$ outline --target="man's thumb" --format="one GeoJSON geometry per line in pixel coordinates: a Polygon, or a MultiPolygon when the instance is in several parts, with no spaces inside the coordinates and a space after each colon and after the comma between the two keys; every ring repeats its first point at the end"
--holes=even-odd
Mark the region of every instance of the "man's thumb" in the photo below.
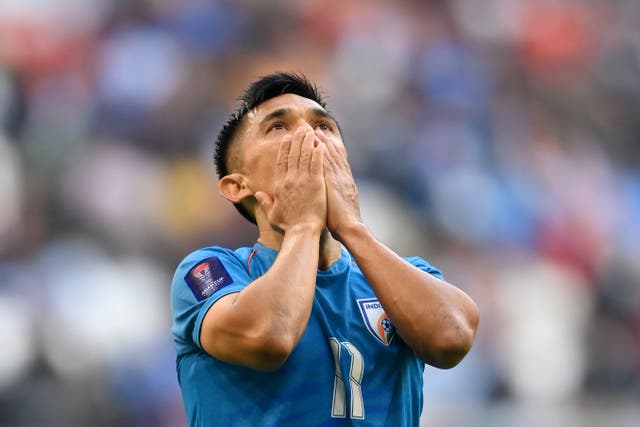
{"type": "Polygon", "coordinates": [[[266,212],[272,203],[271,198],[268,194],[262,191],[258,191],[254,195],[260,205],[261,208],[266,212]]]}

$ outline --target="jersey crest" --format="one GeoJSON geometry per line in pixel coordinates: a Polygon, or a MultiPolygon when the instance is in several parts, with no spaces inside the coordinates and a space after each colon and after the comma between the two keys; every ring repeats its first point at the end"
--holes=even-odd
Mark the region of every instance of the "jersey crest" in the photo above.
{"type": "Polygon", "coordinates": [[[374,298],[356,300],[365,325],[371,334],[384,345],[389,346],[395,335],[395,329],[390,318],[388,317],[378,299],[374,298]]]}
{"type": "Polygon", "coordinates": [[[199,263],[190,270],[185,277],[185,279],[196,298],[201,301],[207,298],[218,290],[234,282],[220,261],[218,257],[211,257],[199,263]]]}

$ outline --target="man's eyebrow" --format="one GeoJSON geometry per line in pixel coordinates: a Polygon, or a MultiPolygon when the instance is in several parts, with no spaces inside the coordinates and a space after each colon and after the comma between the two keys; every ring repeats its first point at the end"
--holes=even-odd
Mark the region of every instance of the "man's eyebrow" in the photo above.
{"type": "MultiPolygon", "coordinates": [[[[261,126],[275,119],[283,117],[291,113],[292,110],[289,108],[279,108],[269,113],[260,121],[259,126],[261,126]]],[[[325,110],[321,108],[313,108],[310,112],[312,116],[320,118],[324,118],[332,121],[337,124],[338,122],[330,113],[325,110]]]]}
{"type": "Polygon", "coordinates": [[[323,118],[328,119],[336,123],[337,124],[338,122],[335,117],[325,110],[320,108],[315,108],[311,111],[314,116],[323,118]]]}
{"type": "Polygon", "coordinates": [[[282,117],[290,113],[292,111],[288,108],[281,108],[273,111],[268,114],[260,121],[260,125],[262,125],[274,119],[282,117]]]}

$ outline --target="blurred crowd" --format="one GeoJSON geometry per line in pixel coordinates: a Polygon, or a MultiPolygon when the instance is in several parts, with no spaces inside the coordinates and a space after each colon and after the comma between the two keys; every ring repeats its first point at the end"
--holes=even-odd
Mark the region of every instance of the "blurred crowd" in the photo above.
{"type": "MultiPolygon", "coordinates": [[[[620,402],[637,402],[624,413],[609,409],[608,425],[622,425],[640,399],[640,3],[635,0],[430,0],[290,0],[1,0],[0,5],[0,343],[0,426],[181,426],[185,421],[176,377],[168,293],[173,270],[188,251],[207,245],[236,247],[253,243],[256,230],[219,197],[212,159],[212,143],[247,82],[275,70],[299,71],[318,83],[340,122],[361,194],[363,218],[377,236],[403,256],[418,255],[428,259],[479,303],[482,321],[474,350],[456,369],[443,372],[430,368],[425,372],[425,424],[446,426],[549,425],[524,423],[527,413],[490,408],[552,408],[619,407],[620,402]],[[463,407],[486,408],[464,419],[463,407]]],[[[599,425],[577,415],[558,425],[599,425]]]]}

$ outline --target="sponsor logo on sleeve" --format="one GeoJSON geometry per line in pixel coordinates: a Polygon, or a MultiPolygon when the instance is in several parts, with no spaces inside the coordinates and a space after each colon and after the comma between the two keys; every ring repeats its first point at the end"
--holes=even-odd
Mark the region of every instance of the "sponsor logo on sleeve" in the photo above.
{"type": "Polygon", "coordinates": [[[201,301],[207,298],[217,291],[234,282],[221,262],[218,257],[211,257],[199,263],[190,270],[184,278],[197,299],[201,301]]]}
{"type": "Polygon", "coordinates": [[[374,298],[367,299],[361,299],[357,300],[358,305],[365,325],[371,334],[384,345],[389,346],[395,335],[395,329],[390,318],[388,317],[378,299],[374,298]]]}

